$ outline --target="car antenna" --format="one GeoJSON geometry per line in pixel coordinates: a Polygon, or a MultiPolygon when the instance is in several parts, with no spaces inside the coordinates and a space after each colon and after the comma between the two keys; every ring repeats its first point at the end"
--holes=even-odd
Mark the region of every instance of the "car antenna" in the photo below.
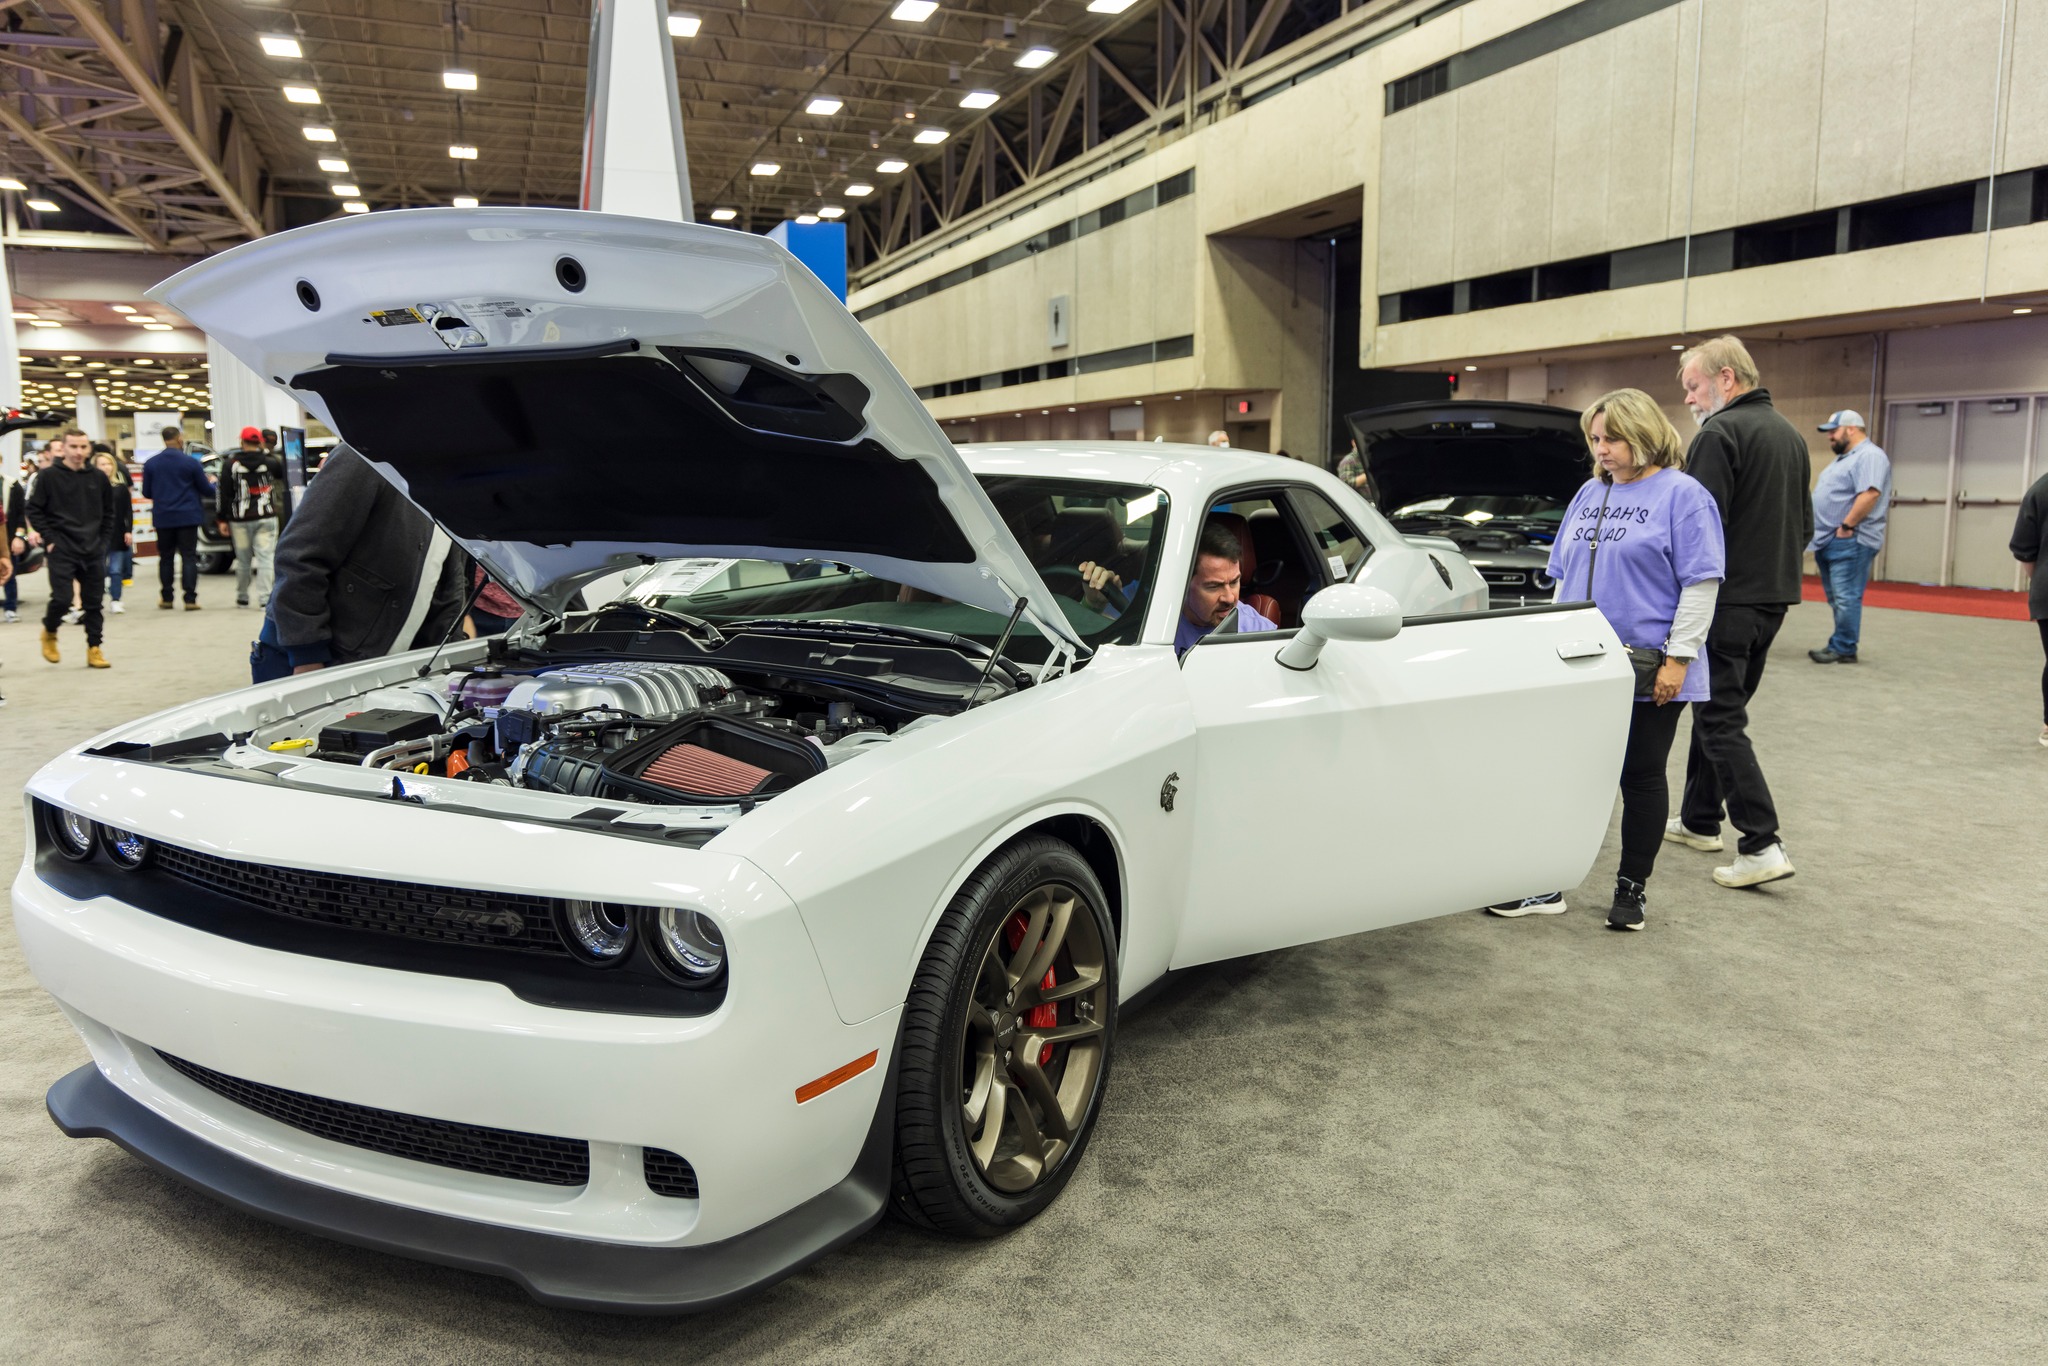
{"type": "Polygon", "coordinates": [[[488,580],[487,576],[480,575],[463,606],[450,624],[447,631],[428,661],[420,667],[417,677],[425,677],[430,673],[435,663],[475,604],[488,580]]]}
{"type": "Polygon", "coordinates": [[[1020,595],[995,646],[992,650],[967,704],[967,710],[980,704],[982,691],[1011,636],[1020,618],[1028,606],[1028,599],[1020,595]]]}

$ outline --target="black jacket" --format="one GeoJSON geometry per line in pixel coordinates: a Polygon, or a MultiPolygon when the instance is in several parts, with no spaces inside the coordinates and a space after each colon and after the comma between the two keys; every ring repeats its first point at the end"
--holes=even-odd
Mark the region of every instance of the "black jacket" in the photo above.
{"type": "Polygon", "coordinates": [[[259,450],[238,450],[224,454],[218,479],[215,512],[216,519],[231,522],[257,521],[276,516],[284,481],[284,466],[281,458],[259,450]]]}
{"type": "Polygon", "coordinates": [[[1685,469],[1714,495],[1724,524],[1727,570],[1716,605],[1788,605],[1800,601],[1803,549],[1812,536],[1811,466],[1805,439],[1772,405],[1768,390],[1758,387],[1740,395],[1706,420],[1687,451],[1685,469]]]}
{"type": "Polygon", "coordinates": [[[468,559],[459,546],[449,545],[421,627],[409,641],[396,639],[414,603],[435,529],[432,520],[352,449],[341,446],[304,491],[275,551],[276,583],[268,609],[274,641],[286,650],[293,666],[311,662],[345,663],[438,643],[456,620],[466,598],[468,559]]]}
{"type": "Polygon", "coordinates": [[[88,465],[74,471],[59,460],[40,473],[25,507],[29,523],[43,538],[46,548],[60,548],[79,557],[106,553],[119,533],[114,487],[100,471],[88,465]]]}
{"type": "Polygon", "coordinates": [[[2044,475],[2032,485],[2022,499],[2009,547],[2016,560],[2034,563],[2029,596],[2029,616],[2036,620],[2048,620],[2048,570],[2039,563],[2048,549],[2048,475],[2044,475]]]}
{"type": "Polygon", "coordinates": [[[134,512],[133,507],[134,489],[132,483],[125,476],[119,484],[110,483],[115,507],[115,526],[107,547],[109,553],[123,548],[122,537],[132,535],[134,524],[134,512]]]}

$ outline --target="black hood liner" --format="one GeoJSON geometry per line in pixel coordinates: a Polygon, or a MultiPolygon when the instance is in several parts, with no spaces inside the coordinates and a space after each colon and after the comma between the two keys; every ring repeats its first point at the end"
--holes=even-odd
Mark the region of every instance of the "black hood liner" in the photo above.
{"type": "Polygon", "coordinates": [[[1402,404],[1349,414],[1345,420],[1360,449],[1380,509],[1390,514],[1400,507],[1439,496],[1537,494],[1567,502],[1591,474],[1590,458],[1575,411],[1538,404],[1456,401],[1402,404]]]}
{"type": "MultiPolygon", "coordinates": [[[[773,406],[775,392],[735,394],[746,421],[725,410],[702,381],[656,355],[436,359],[437,365],[336,357],[329,367],[296,376],[291,385],[323,396],[341,438],[367,458],[390,465],[405,479],[410,497],[454,535],[471,540],[557,545],[578,541],[645,543],[659,547],[760,546],[939,563],[970,563],[976,558],[926,470],[870,439],[846,444],[802,434],[762,431],[759,399],[773,406]]],[[[792,420],[798,430],[835,424],[792,420]]]]}

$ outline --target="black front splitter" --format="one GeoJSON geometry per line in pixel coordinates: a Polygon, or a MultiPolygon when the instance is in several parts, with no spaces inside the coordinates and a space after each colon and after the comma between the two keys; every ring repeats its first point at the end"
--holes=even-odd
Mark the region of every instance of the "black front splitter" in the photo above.
{"type": "Polygon", "coordinates": [[[164,1173],[246,1214],[356,1246],[511,1279],[544,1305],[602,1312],[651,1315],[691,1313],[716,1308],[776,1282],[855,1238],[880,1221],[889,1191],[894,1089],[893,1065],[866,1142],[852,1170],[843,1181],[765,1224],[717,1244],[680,1248],[650,1248],[599,1242],[481,1223],[380,1202],[284,1176],[222,1150],[170,1122],[123,1092],[90,1063],[64,1076],[47,1092],[46,1105],[55,1124],[70,1137],[110,1139],[164,1173]]]}

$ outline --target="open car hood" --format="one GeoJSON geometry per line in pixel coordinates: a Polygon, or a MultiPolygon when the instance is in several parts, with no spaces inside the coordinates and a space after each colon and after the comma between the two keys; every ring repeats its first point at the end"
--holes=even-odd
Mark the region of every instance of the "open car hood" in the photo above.
{"type": "Polygon", "coordinates": [[[555,209],[422,209],[359,216],[265,237],[188,268],[147,293],[195,322],[251,367],[289,389],[526,602],[560,613],[582,583],[649,559],[699,556],[830,560],[1006,616],[1021,596],[1047,636],[1079,645],[1034,568],[954,449],[877,346],[825,286],[782,247],[760,236],[704,226],[555,209]]]}
{"type": "Polygon", "coordinates": [[[1448,401],[1399,404],[1347,415],[1346,422],[1358,446],[1382,510],[1390,515],[1399,508],[1434,497],[1481,494],[1539,494],[1567,502],[1590,475],[1589,458],[1576,411],[1545,405],[1507,402],[1448,401]]]}

